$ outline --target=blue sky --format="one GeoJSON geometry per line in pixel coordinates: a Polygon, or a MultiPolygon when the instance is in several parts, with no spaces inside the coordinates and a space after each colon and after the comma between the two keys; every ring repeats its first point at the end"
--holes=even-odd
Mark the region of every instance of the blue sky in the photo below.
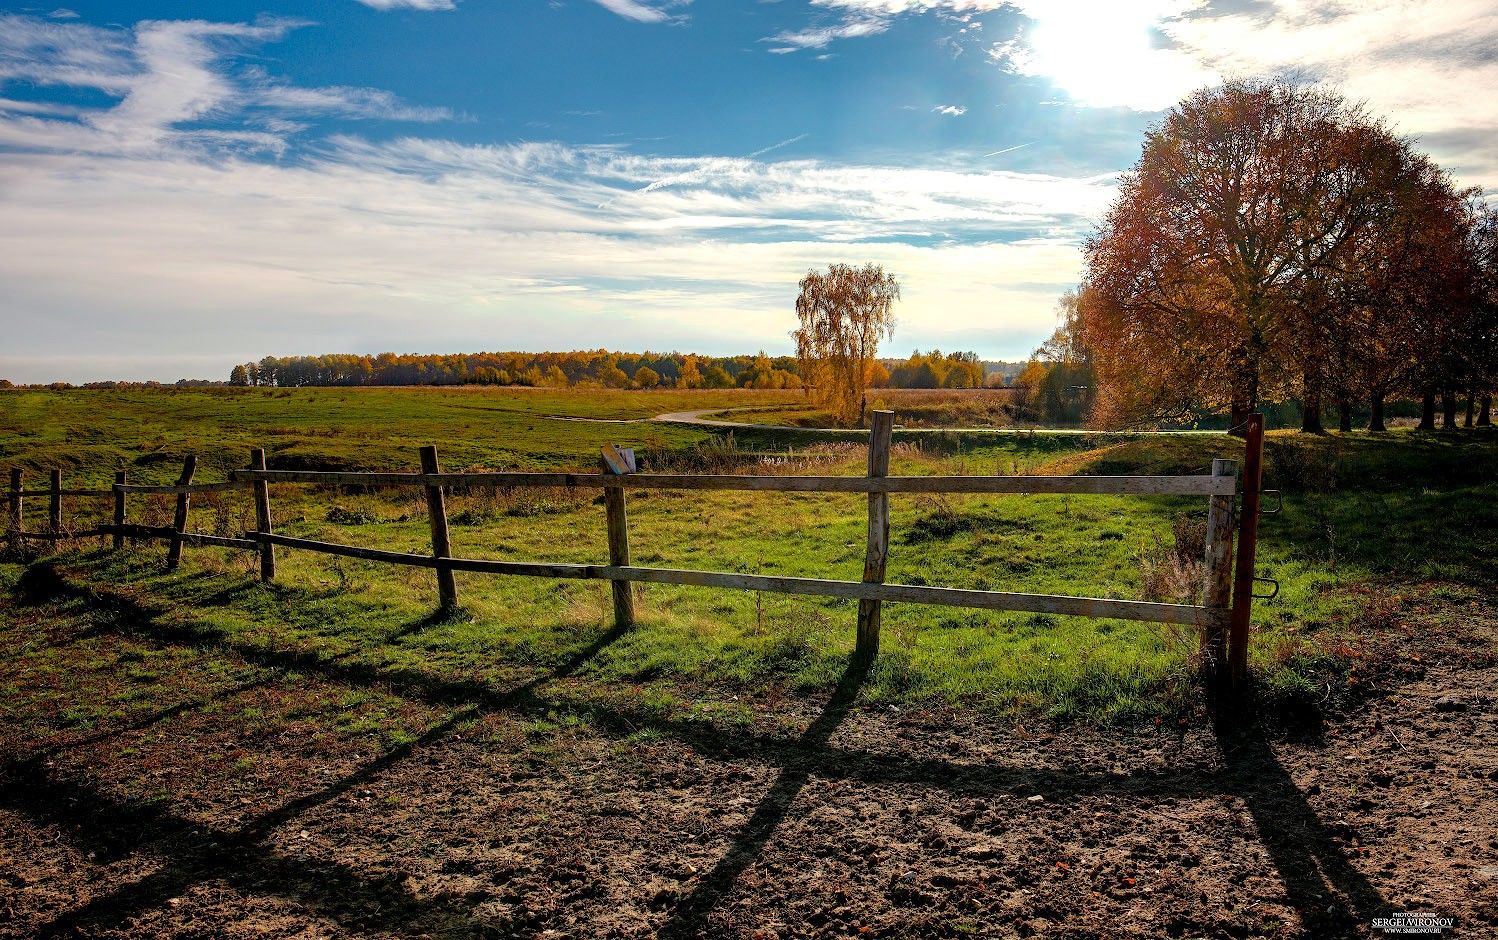
{"type": "Polygon", "coordinates": [[[1498,11],[1491,2],[1411,0],[1350,4],[1328,0],[861,0],[552,0],[331,0],[303,2],[8,5],[0,15],[0,375],[16,381],[223,377],[233,363],[269,354],[598,348],[789,352],[796,280],[808,269],[832,262],[882,262],[905,286],[892,353],[935,346],[1019,359],[1051,331],[1056,296],[1080,276],[1080,243],[1112,198],[1115,178],[1136,158],[1143,130],[1186,92],[1229,76],[1293,73],[1326,81],[1388,116],[1468,185],[1498,186],[1498,11]]]}

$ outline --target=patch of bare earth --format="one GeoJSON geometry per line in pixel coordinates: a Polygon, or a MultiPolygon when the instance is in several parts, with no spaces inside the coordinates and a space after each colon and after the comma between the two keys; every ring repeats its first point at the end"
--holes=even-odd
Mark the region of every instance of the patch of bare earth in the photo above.
{"type": "MultiPolygon", "coordinates": [[[[830,699],[783,701],[755,728],[664,722],[643,726],[624,710],[575,725],[546,720],[548,677],[508,690],[404,680],[203,646],[157,677],[157,693],[175,704],[46,736],[0,728],[0,937],[168,937],[1331,937],[1371,935],[1373,918],[1411,910],[1455,918],[1446,936],[1498,936],[1498,668],[1498,598],[1476,606],[1405,606],[1367,638],[1362,697],[1309,736],[1270,735],[1202,715],[1176,727],[1058,728],[954,712],[863,707],[852,682],[830,699]],[[337,724],[373,701],[398,734],[378,741],[337,724]]],[[[146,625],[49,639],[88,650],[90,663],[136,647],[160,648],[181,642],[146,625]]],[[[25,652],[0,661],[0,679],[26,693],[42,684],[25,652]]]]}

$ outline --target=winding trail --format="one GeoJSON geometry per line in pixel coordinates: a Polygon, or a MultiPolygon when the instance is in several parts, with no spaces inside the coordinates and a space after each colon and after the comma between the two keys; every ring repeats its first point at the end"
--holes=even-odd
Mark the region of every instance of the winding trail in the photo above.
{"type": "MultiPolygon", "coordinates": [[[[1222,431],[1205,430],[1151,431],[1147,430],[1131,431],[1110,431],[1102,432],[1089,429],[1034,428],[1022,427],[997,428],[991,427],[916,428],[905,427],[897,424],[894,429],[908,433],[971,432],[1006,434],[1090,435],[1094,434],[1135,435],[1222,434],[1222,431]]],[[[705,426],[811,432],[847,432],[855,429],[813,428],[797,426],[757,424],[704,418],[704,414],[719,413],[745,409],[723,409],[719,408],[677,412],[662,414],[649,419],[636,419],[642,421],[669,422],[705,426]]]]}
{"type": "MultiPolygon", "coordinates": [[[[535,417],[551,420],[614,424],[673,423],[709,427],[818,433],[850,433],[863,429],[825,428],[751,423],[707,418],[703,415],[755,409],[751,408],[713,408],[672,412],[645,418],[616,419],[547,414],[535,415],[535,417]]],[[[935,433],[952,432],[1006,434],[1089,435],[1098,434],[1139,436],[1148,435],[1167,435],[1222,434],[1221,430],[1172,430],[1096,431],[1092,429],[1011,427],[1004,428],[986,427],[919,428],[905,427],[897,424],[894,428],[904,433],[935,433]]]]}

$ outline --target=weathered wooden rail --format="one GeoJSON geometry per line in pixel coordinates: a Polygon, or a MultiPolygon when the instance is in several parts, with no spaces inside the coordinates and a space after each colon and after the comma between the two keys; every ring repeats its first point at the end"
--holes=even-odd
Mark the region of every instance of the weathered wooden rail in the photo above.
{"type": "Polygon", "coordinates": [[[1242,513],[1234,511],[1239,488],[1236,460],[1214,460],[1211,474],[1176,476],[888,476],[893,412],[873,412],[867,475],[862,477],[651,474],[629,472],[632,462],[609,448],[600,473],[441,472],[436,447],[421,448],[419,473],[268,470],[264,450],[253,450],[248,468],[231,471],[228,482],[194,484],[195,458],[189,457],[175,486],[130,485],[121,471],[109,489],[64,489],[55,469],[47,489],[23,489],[21,471],[12,469],[8,499],[10,542],[108,535],[119,548],[125,538],[169,540],[168,567],[178,566],[183,546],[216,546],[258,551],[264,581],[275,578],[276,546],[435,570],[441,607],[457,606],[456,571],[562,579],[597,579],[612,582],[616,625],[629,628],[636,618],[631,583],[673,584],[858,599],[859,609],[855,656],[872,658],[878,651],[882,605],[885,601],[1168,623],[1200,628],[1206,661],[1235,681],[1244,675],[1252,594],[1263,420],[1255,414],[1249,423],[1242,513]],[[1177,495],[1209,498],[1203,603],[1196,605],[885,583],[891,493],[1177,495]],[[847,581],[634,566],[630,564],[626,492],[649,489],[866,494],[869,503],[864,579],[847,581]],[[445,503],[446,493],[453,488],[590,488],[604,491],[609,559],[606,565],[470,559],[452,556],[445,503]],[[287,536],[273,532],[269,488],[271,483],[424,488],[431,528],[432,554],[404,553],[287,536]],[[186,531],[192,494],[252,490],[255,502],[256,530],[235,538],[186,531]],[[113,523],[82,532],[65,533],[61,519],[62,497],[112,499],[113,523]],[[126,522],[126,497],[132,494],[175,494],[177,502],[172,526],[146,527],[126,522]],[[26,532],[22,521],[25,496],[49,497],[49,525],[45,532],[26,532]],[[1240,532],[1235,577],[1234,531],[1240,532]]]}

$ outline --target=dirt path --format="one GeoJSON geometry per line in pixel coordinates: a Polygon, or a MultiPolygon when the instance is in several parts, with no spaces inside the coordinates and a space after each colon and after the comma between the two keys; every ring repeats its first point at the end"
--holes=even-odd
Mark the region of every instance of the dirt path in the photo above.
{"type": "MultiPolygon", "coordinates": [[[[727,409],[718,408],[676,412],[658,415],[648,421],[669,422],[718,427],[759,429],[764,430],[818,432],[841,432],[849,433],[849,429],[821,428],[811,428],[796,426],[756,424],[704,418],[703,415],[753,409],[727,409]]],[[[1089,429],[1039,428],[952,427],[946,428],[906,428],[896,425],[897,429],[904,433],[962,433],[979,432],[1022,435],[1038,433],[1049,435],[1087,435],[1100,433],[1089,429]]],[[[1177,431],[1121,431],[1105,432],[1111,435],[1150,435],[1223,434],[1219,431],[1181,430],[1177,431]]]]}
{"type": "MultiPolygon", "coordinates": [[[[1007,722],[963,712],[865,707],[853,673],[830,699],[758,701],[752,726],[660,721],[626,707],[596,710],[580,725],[559,721],[555,710],[590,655],[618,637],[607,633],[571,662],[507,689],[213,643],[98,586],[115,613],[84,628],[62,625],[50,601],[22,610],[30,642],[76,646],[82,673],[98,668],[101,694],[119,694],[118,671],[166,650],[178,665],[151,678],[177,704],[111,720],[93,728],[36,736],[14,721],[0,729],[0,936],[171,937],[1309,937],[1368,936],[1373,918],[1411,910],[1455,918],[1446,936],[1498,937],[1498,599],[1457,607],[1407,595],[1361,649],[1363,697],[1304,740],[1277,739],[1198,714],[1173,727],[1083,728],[1007,722]],[[412,732],[378,748],[332,730],[377,699],[412,732]]],[[[25,649],[6,649],[0,672],[10,709],[62,680],[29,671],[25,649]]]]}

